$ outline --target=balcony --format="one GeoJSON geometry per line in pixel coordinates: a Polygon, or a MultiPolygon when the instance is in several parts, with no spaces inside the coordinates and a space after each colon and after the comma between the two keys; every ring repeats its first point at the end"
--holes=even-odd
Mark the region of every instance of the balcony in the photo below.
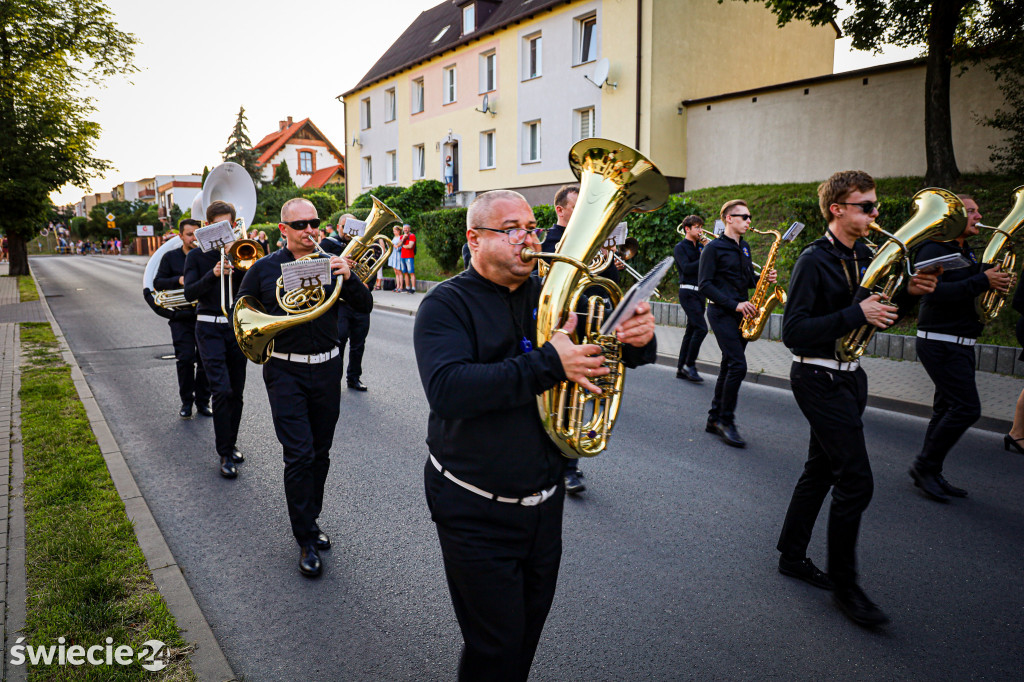
{"type": "Polygon", "coordinates": [[[138,192],[138,197],[141,199],[151,199],[155,198],[156,193],[154,189],[143,189],[138,192]]]}

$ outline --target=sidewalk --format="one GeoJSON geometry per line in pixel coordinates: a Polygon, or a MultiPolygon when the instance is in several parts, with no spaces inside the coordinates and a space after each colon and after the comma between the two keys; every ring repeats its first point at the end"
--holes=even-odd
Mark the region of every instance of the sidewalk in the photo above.
{"type": "MultiPolygon", "coordinates": [[[[924,417],[930,417],[934,387],[922,366],[916,362],[864,356],[862,364],[869,378],[869,406],[924,417]]],[[[1024,387],[1024,379],[985,372],[976,372],[976,381],[982,405],[982,416],[974,428],[1005,433],[1010,429],[1017,399],[1024,387]]],[[[746,353],[748,368],[747,381],[789,390],[789,374],[793,354],[780,342],[761,339],[748,345],[746,353]]],[[[656,327],[659,353],[658,364],[676,367],[679,347],[686,328],[660,325],[656,327]]],[[[380,291],[374,292],[375,309],[414,315],[424,295],[380,291]]],[[[712,333],[702,345],[697,368],[703,373],[715,376],[722,356],[712,333]]]]}

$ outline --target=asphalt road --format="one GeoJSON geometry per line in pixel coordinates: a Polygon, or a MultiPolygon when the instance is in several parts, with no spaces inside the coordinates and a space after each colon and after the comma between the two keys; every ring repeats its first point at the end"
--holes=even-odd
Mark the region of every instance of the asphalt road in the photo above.
{"type": "MultiPolygon", "coordinates": [[[[775,544],[790,494],[804,462],[808,429],[788,391],[744,384],[738,412],[740,431],[752,444],[745,450],[730,449],[702,430],[713,386],[681,383],[666,366],[630,371],[624,404],[609,451],[582,464],[589,490],[566,504],[563,560],[559,588],[533,667],[533,680],[815,679],[1018,679],[1024,663],[1024,457],[1003,452],[1000,436],[972,429],[947,460],[946,477],[970,490],[971,498],[944,505],[924,499],[905,472],[926,428],[923,419],[870,409],[864,417],[876,491],[861,528],[861,585],[892,618],[881,631],[862,631],[834,608],[827,593],[777,574],[775,544]]],[[[250,680],[453,680],[461,642],[445,584],[440,553],[422,493],[427,409],[411,350],[412,317],[374,312],[362,377],[370,392],[344,391],[321,525],[334,539],[321,580],[301,578],[284,502],[281,457],[259,368],[250,364],[239,447],[248,456],[234,482],[218,477],[211,420],[179,421],[172,353],[167,326],[141,300],[142,266],[108,257],[33,258],[31,264],[152,511],[235,671],[250,680]]],[[[823,511],[809,553],[821,567],[825,562],[823,511]]]]}

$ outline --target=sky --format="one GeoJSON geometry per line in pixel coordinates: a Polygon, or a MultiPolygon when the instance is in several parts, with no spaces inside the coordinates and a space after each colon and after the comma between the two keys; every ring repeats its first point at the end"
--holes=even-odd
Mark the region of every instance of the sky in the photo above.
{"type": "MultiPolygon", "coordinates": [[[[309,0],[285,2],[278,0],[180,0],[166,5],[132,0],[106,0],[120,30],[135,34],[141,43],[136,49],[137,74],[109,79],[104,87],[85,90],[98,109],[92,117],[103,129],[94,154],[113,163],[114,169],[92,180],[90,187],[67,186],[50,196],[56,205],[76,203],[85,193],[104,192],[121,183],[161,174],[197,174],[218,164],[240,107],[244,106],[249,136],[253,144],[278,128],[278,122],[291,116],[296,120],[309,117],[339,149],[344,145],[343,105],[334,98],[354,86],[419,13],[437,4],[438,0],[309,0]]],[[[916,57],[918,50],[888,49],[881,55],[850,51],[848,38],[836,43],[835,72],[845,71],[916,57]]]]}

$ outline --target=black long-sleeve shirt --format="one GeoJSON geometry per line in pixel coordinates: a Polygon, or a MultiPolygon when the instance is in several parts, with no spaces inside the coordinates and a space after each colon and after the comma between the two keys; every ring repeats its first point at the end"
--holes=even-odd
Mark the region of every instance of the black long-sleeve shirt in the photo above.
{"type": "MultiPolygon", "coordinates": [[[[430,452],[458,478],[492,493],[512,497],[529,495],[556,484],[562,474],[565,460],[542,427],[535,397],[566,379],[557,351],[550,343],[537,348],[535,313],[543,283],[533,276],[513,292],[484,278],[471,267],[432,289],[422,302],[415,320],[414,345],[420,375],[430,407],[427,442],[430,452]],[[523,337],[534,347],[530,352],[523,351],[523,337]]],[[[656,360],[656,344],[653,340],[642,349],[623,345],[623,360],[630,368],[656,360]]]]}
{"type": "MultiPolygon", "coordinates": [[[[327,352],[338,345],[337,320],[337,304],[319,317],[309,322],[297,325],[278,334],[274,340],[274,351],[283,353],[314,354],[327,352]]],[[[283,248],[257,261],[248,271],[243,280],[236,299],[249,295],[258,298],[269,315],[287,315],[277,302],[277,280],[281,277],[282,265],[296,260],[289,249],[283,248]]],[[[357,312],[369,313],[372,309],[373,299],[365,285],[355,275],[351,275],[342,285],[340,297],[357,312]]],[[[332,282],[324,286],[326,297],[333,293],[337,280],[335,276],[332,282]]]]}
{"type": "MultiPolygon", "coordinates": [[[[221,286],[220,279],[214,275],[213,270],[220,258],[220,250],[213,250],[205,252],[198,248],[194,248],[186,255],[184,270],[184,295],[187,300],[197,302],[196,314],[222,316],[221,303],[221,286]]],[[[237,293],[242,281],[242,273],[235,272],[232,278],[233,299],[237,300],[237,293]]]]}
{"type": "Polygon", "coordinates": [[[730,311],[734,311],[741,302],[749,300],[748,290],[756,285],[757,279],[754,273],[749,246],[741,237],[738,242],[722,234],[704,247],[700,256],[698,272],[698,281],[699,293],[714,303],[730,311]]]}
{"type": "Polygon", "coordinates": [[[966,240],[962,248],[955,240],[948,242],[927,241],[916,252],[915,263],[949,254],[959,254],[973,262],[970,267],[948,271],[939,276],[935,291],[922,297],[918,319],[918,330],[977,339],[984,327],[975,310],[976,297],[989,289],[989,282],[966,240]]]}
{"type": "MultiPolygon", "coordinates": [[[[164,254],[159,264],[154,279],[154,290],[158,291],[182,289],[183,285],[179,280],[184,274],[186,255],[182,249],[175,249],[164,254]]],[[[196,313],[194,307],[187,307],[174,310],[167,310],[168,314],[164,316],[173,321],[194,322],[196,313]]]]}
{"type": "Polygon", "coordinates": [[[678,272],[679,284],[696,286],[698,282],[698,273],[701,253],[704,247],[699,244],[695,244],[688,239],[683,239],[674,247],[674,260],[678,272]]]}

